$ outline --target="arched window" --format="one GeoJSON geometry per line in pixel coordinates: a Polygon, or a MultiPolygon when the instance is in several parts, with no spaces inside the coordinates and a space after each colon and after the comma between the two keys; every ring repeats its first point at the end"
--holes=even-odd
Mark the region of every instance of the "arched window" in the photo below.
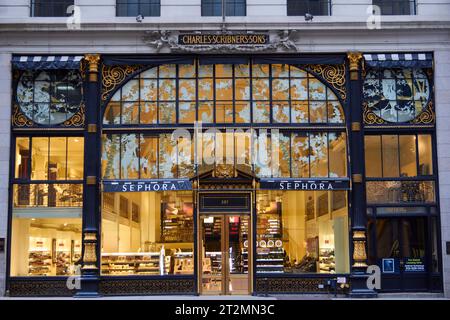
{"type": "Polygon", "coordinates": [[[105,109],[103,120],[104,133],[103,138],[102,170],[104,179],[188,178],[195,175],[197,166],[220,163],[249,165],[259,177],[311,178],[316,177],[334,178],[347,176],[346,163],[345,113],[341,103],[332,89],[314,75],[297,67],[284,64],[204,64],[196,63],[191,65],[164,65],[143,71],[129,80],[113,94],[105,109]],[[201,123],[203,129],[196,139],[192,137],[194,123],[201,123]],[[173,136],[174,128],[184,128],[184,133],[173,136]],[[130,130],[119,133],[113,130],[119,127],[130,130]]]}

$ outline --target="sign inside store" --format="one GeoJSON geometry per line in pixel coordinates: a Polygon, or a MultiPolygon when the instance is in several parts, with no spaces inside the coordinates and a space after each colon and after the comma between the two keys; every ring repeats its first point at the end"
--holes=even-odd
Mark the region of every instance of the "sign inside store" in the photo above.
{"type": "Polygon", "coordinates": [[[348,180],[316,180],[310,181],[306,180],[280,179],[260,179],[260,189],[293,190],[350,190],[350,185],[348,180]]]}
{"type": "Polygon", "coordinates": [[[269,34],[180,34],[178,37],[178,44],[181,45],[264,45],[269,43],[269,34]]]}
{"type": "Polygon", "coordinates": [[[129,181],[103,181],[103,192],[137,192],[160,191],[167,191],[188,190],[192,190],[192,184],[190,180],[180,179],[175,180],[149,180],[141,181],[143,180],[129,181]]]}
{"type": "Polygon", "coordinates": [[[425,272],[425,266],[424,261],[420,258],[405,258],[404,263],[404,271],[407,272],[425,272]]]}

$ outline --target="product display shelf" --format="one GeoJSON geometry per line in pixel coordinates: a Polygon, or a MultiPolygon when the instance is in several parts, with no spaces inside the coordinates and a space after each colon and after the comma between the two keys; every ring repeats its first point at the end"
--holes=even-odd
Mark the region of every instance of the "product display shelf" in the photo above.
{"type": "Polygon", "coordinates": [[[173,255],[174,263],[174,267],[173,274],[193,274],[194,270],[194,259],[193,252],[178,252],[173,255]]]}
{"type": "Polygon", "coordinates": [[[335,273],[335,261],[334,250],[331,248],[321,248],[319,252],[319,261],[318,261],[320,273],[335,273]]]}
{"type": "Polygon", "coordinates": [[[28,274],[34,276],[47,276],[51,274],[52,263],[51,252],[45,249],[33,249],[29,251],[28,268],[28,274]]]}
{"type": "MultiPolygon", "coordinates": [[[[102,274],[117,275],[135,274],[148,275],[157,275],[161,273],[160,264],[160,252],[147,252],[143,253],[102,253],[102,274]]],[[[166,256],[164,259],[164,273],[167,274],[170,268],[171,256],[166,256]]]]}

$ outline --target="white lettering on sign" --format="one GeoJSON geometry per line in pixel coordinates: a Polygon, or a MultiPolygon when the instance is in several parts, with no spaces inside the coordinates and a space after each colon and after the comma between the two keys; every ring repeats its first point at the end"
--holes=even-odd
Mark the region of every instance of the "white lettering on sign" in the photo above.
{"type": "Polygon", "coordinates": [[[279,185],[279,189],[282,190],[333,190],[333,186],[332,183],[304,183],[280,182],[279,185]]]}

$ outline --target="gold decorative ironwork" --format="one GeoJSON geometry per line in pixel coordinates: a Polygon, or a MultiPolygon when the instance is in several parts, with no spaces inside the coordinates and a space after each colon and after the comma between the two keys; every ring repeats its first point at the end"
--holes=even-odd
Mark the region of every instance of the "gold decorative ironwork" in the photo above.
{"type": "Polygon", "coordinates": [[[80,127],[84,126],[85,122],[85,107],[84,103],[81,103],[79,110],[70,118],[63,123],[63,126],[70,127],[80,127]]]}
{"type": "Polygon", "coordinates": [[[190,279],[128,279],[124,280],[120,279],[101,279],[99,286],[99,292],[103,295],[122,295],[126,294],[130,295],[135,294],[141,295],[150,294],[191,294],[195,293],[195,280],[193,277],[190,279]]]}
{"type": "MultiPolygon", "coordinates": [[[[404,124],[414,124],[412,125],[422,124],[427,125],[435,123],[435,114],[432,101],[431,100],[418,116],[409,122],[404,124]]],[[[363,102],[363,117],[365,125],[374,125],[387,124],[389,123],[374,113],[369,106],[367,102],[363,102]]]]}
{"type": "Polygon", "coordinates": [[[87,241],[97,241],[97,238],[96,233],[90,232],[89,233],[85,233],[84,236],[84,240],[87,241]]]}
{"type": "Polygon", "coordinates": [[[139,65],[125,66],[107,66],[103,65],[102,68],[102,96],[101,94],[102,101],[106,101],[109,97],[112,92],[129,76],[134,73],[143,67],[139,65]]]}
{"type": "Polygon", "coordinates": [[[97,242],[97,238],[96,234],[92,232],[89,232],[84,234],[83,243],[84,247],[83,258],[83,265],[82,269],[85,270],[96,270],[99,268],[96,266],[97,262],[96,248],[97,242]]]}
{"type": "Polygon", "coordinates": [[[27,117],[27,116],[22,113],[18,104],[14,104],[13,106],[12,125],[15,127],[29,127],[33,126],[34,122],[27,117]]]}
{"type": "Polygon", "coordinates": [[[346,71],[345,64],[340,65],[306,65],[305,69],[316,74],[320,76],[338,92],[342,100],[346,101],[347,95],[346,86],[346,71]]]}
{"type": "Polygon", "coordinates": [[[88,62],[89,77],[89,81],[92,82],[97,82],[98,78],[98,67],[100,60],[100,55],[98,54],[86,54],[84,59],[88,62]]]}
{"type": "Polygon", "coordinates": [[[348,51],[347,56],[349,62],[350,78],[352,80],[357,80],[359,79],[359,75],[358,73],[360,64],[360,60],[361,62],[363,56],[362,55],[360,52],[349,52],[348,51]]]}
{"type": "Polygon", "coordinates": [[[236,176],[235,168],[233,165],[221,164],[217,164],[213,172],[214,173],[214,177],[221,178],[231,178],[236,176]]]}
{"type": "Polygon", "coordinates": [[[364,231],[358,230],[360,231],[354,231],[353,234],[353,261],[354,259],[353,267],[367,267],[367,261],[366,263],[367,258],[366,247],[366,236],[364,231]]]}
{"type": "Polygon", "coordinates": [[[361,130],[361,126],[360,122],[352,122],[351,125],[351,130],[354,131],[359,131],[361,130]]]}

